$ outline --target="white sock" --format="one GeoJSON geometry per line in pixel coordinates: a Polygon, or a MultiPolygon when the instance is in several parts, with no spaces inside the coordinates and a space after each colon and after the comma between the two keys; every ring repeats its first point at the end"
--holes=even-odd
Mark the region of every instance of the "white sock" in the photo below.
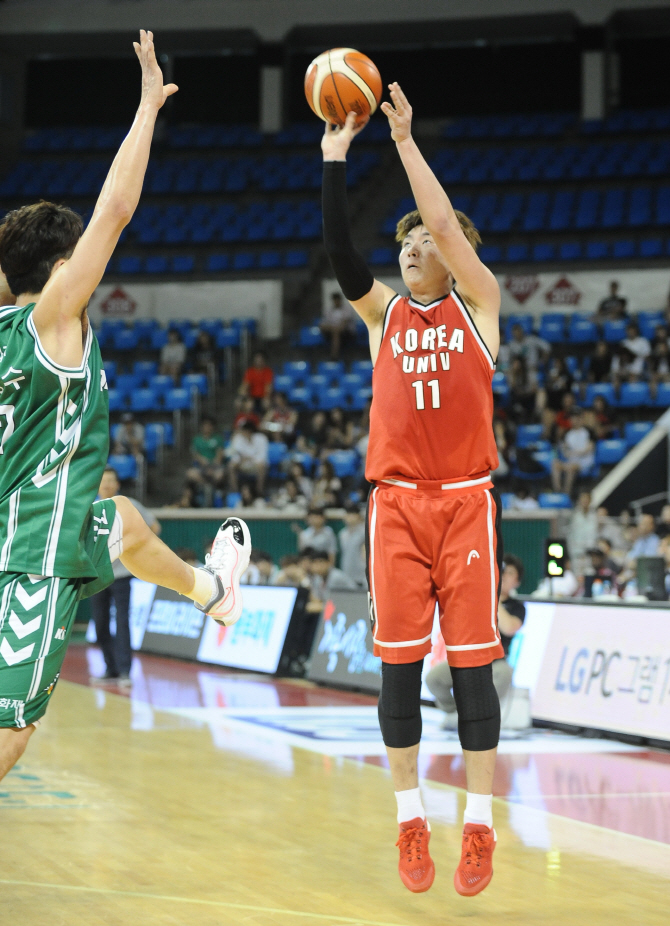
{"type": "Polygon", "coordinates": [[[492,795],[486,795],[467,792],[466,806],[464,816],[464,824],[470,823],[472,824],[485,825],[490,828],[493,828],[492,811],[492,795]]]}
{"type": "Polygon", "coordinates": [[[211,599],[216,592],[217,588],[216,579],[212,574],[201,568],[194,568],[194,585],[191,591],[184,595],[202,605],[206,605],[211,599]]]}
{"type": "Polygon", "coordinates": [[[425,819],[426,815],[423,806],[419,787],[416,788],[395,792],[398,808],[397,820],[399,824],[418,818],[425,819]]]}

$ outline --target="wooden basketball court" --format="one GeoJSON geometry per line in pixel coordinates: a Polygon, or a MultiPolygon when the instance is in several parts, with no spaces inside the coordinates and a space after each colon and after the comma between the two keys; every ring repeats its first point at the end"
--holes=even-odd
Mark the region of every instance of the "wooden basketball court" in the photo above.
{"type": "Polygon", "coordinates": [[[255,709],[262,711],[266,691],[277,717],[290,704],[313,709],[373,705],[372,699],[282,682],[144,657],[134,665],[132,697],[82,684],[89,674],[85,648],[73,647],[43,727],[35,734],[22,763],[0,786],[3,855],[0,921],[4,926],[115,926],[121,924],[200,926],[278,926],[355,924],[359,926],[442,926],[475,918],[486,923],[609,926],[667,924],[670,881],[670,756],[637,752],[599,752],[593,764],[585,754],[574,767],[570,751],[552,758],[552,775],[545,781],[521,750],[506,757],[501,766],[504,796],[494,799],[494,820],[498,835],[493,884],[480,896],[467,900],[456,895],[451,880],[459,855],[464,790],[438,779],[462,780],[458,755],[423,756],[422,765],[430,794],[433,856],[438,873],[433,888],[423,896],[407,893],[397,875],[395,805],[390,778],[381,758],[348,758],[298,746],[275,729],[255,735],[255,709]],[[606,762],[628,762],[625,790],[617,789],[617,766],[589,778],[606,762]],[[224,688],[205,704],[203,694],[218,678],[239,682],[238,689],[224,688]],[[231,689],[244,720],[230,718],[231,689]]]}

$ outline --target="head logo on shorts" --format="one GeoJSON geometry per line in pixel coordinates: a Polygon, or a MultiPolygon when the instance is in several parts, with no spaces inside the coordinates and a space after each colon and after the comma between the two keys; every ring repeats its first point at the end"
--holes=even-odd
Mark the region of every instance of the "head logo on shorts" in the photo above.
{"type": "Polygon", "coordinates": [[[481,557],[477,551],[473,549],[470,552],[467,559],[467,565],[470,565],[470,563],[473,558],[478,559],[481,557]]]}

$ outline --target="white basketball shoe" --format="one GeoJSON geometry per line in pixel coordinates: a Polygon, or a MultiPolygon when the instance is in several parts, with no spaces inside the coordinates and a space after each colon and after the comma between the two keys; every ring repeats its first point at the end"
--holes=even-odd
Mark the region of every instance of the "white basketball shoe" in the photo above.
{"type": "Polygon", "coordinates": [[[240,584],[240,578],[249,565],[251,546],[250,532],[246,523],[238,518],[232,517],[225,520],[217,533],[210,552],[206,557],[204,569],[216,579],[217,591],[206,605],[195,605],[219,623],[228,626],[233,624],[241,617],[243,606],[240,584]]]}

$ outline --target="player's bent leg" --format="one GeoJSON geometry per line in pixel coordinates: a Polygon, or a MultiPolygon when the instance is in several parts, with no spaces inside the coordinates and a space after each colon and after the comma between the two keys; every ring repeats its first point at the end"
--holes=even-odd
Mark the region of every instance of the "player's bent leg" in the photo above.
{"type": "Polygon", "coordinates": [[[251,549],[250,535],[246,523],[238,518],[229,518],[220,527],[204,568],[193,568],[182,560],[153,533],[131,502],[123,496],[116,496],[114,500],[120,528],[115,518],[115,530],[120,532],[118,554],[124,566],[137,578],[171,589],[192,599],[198,607],[219,622],[228,625],[238,620],[242,612],[242,599],[240,589],[240,578],[248,566],[251,549]]]}
{"type": "Polygon", "coordinates": [[[500,702],[493,682],[492,665],[487,666],[452,668],[454,694],[459,716],[459,733],[466,767],[467,797],[463,835],[461,860],[454,875],[454,886],[458,893],[465,896],[472,896],[482,891],[490,882],[493,874],[492,857],[497,841],[492,819],[492,801],[493,779],[500,729],[500,702]]]}
{"type": "Polygon", "coordinates": [[[0,728],[0,781],[11,770],[21,757],[25,750],[29,739],[35,729],[35,725],[31,724],[24,728],[0,728]]]}
{"type": "Polygon", "coordinates": [[[379,722],[387,753],[398,804],[399,837],[396,844],[399,849],[399,875],[405,886],[411,891],[417,893],[427,891],[434,881],[435,868],[429,852],[430,827],[426,819],[419,788],[417,763],[422,727],[420,708],[421,677],[423,660],[408,664],[396,664],[382,663],[382,685],[378,707],[379,722]]]}

